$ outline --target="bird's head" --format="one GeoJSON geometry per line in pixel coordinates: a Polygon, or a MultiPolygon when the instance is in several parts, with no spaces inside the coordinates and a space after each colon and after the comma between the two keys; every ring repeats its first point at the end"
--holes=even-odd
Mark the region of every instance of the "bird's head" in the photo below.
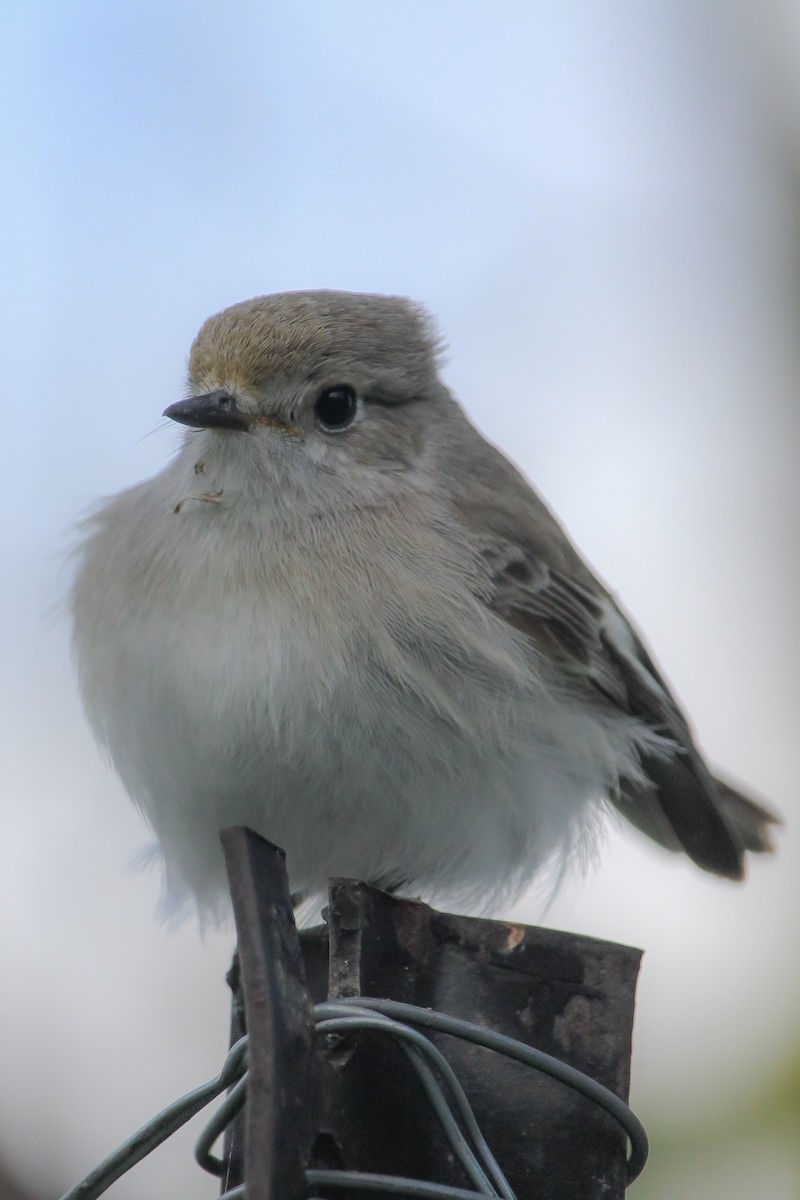
{"type": "Polygon", "coordinates": [[[331,472],[396,471],[414,465],[422,448],[420,406],[432,407],[447,394],[437,377],[438,342],[430,320],[422,308],[403,298],[330,291],[311,291],[262,296],[229,307],[205,322],[192,346],[189,363],[190,395],[165,409],[165,416],[194,429],[208,430],[211,443],[231,457],[245,456],[251,469],[273,475],[280,464],[331,472]]]}

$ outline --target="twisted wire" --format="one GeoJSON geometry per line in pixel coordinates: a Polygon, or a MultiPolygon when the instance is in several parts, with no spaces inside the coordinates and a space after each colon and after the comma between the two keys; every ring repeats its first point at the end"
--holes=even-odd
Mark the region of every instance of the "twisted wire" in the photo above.
{"type": "MultiPolygon", "coordinates": [[[[306,1174],[310,1191],[365,1190],[380,1195],[403,1196],[416,1200],[481,1200],[485,1197],[516,1200],[512,1189],[488,1146],[456,1074],[441,1052],[417,1027],[457,1037],[523,1063],[564,1083],[601,1107],[623,1127],[631,1147],[627,1162],[627,1183],[631,1183],[642,1171],[649,1151],[646,1132],[627,1104],[603,1085],[557,1059],[509,1037],[455,1017],[395,1001],[366,997],[353,997],[320,1003],[314,1010],[316,1032],[337,1035],[366,1029],[395,1039],[405,1053],[452,1150],[472,1187],[467,1189],[421,1180],[356,1171],[311,1169],[306,1174]]],[[[180,1098],[159,1113],[63,1196],[61,1200],[96,1200],[118,1179],[228,1088],[230,1092],[197,1139],[194,1158],[203,1169],[221,1177],[226,1165],[211,1150],[245,1102],[247,1086],[247,1036],[232,1046],[217,1077],[180,1098]]],[[[244,1186],[228,1189],[218,1200],[244,1200],[244,1186]]]]}

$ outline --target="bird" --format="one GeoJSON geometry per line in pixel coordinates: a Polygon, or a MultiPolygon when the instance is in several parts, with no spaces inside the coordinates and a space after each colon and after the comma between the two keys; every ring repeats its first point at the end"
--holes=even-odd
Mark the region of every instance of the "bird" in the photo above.
{"type": "Polygon", "coordinates": [[[230,825],[246,825],[285,850],[293,895],[298,901],[323,896],[329,876],[355,877],[390,891],[491,914],[536,881],[556,888],[569,868],[593,861],[614,812],[709,873],[739,881],[748,853],[771,850],[774,813],[713,775],[696,746],[690,726],[635,627],[571,542],[546,504],[512,463],[480,434],[442,380],[442,341],[424,307],[399,296],[320,290],[262,295],[226,308],[204,322],[190,350],[187,392],[163,413],[186,429],[178,452],[160,473],[103,503],[84,521],[71,596],[74,654],[82,699],[94,733],[154,833],[164,868],[164,911],[177,917],[194,908],[203,922],[225,919],[228,895],[218,834],[230,825]]]}

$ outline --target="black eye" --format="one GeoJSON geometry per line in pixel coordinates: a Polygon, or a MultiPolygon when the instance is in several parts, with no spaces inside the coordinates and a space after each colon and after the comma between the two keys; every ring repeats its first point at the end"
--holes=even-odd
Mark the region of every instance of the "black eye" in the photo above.
{"type": "Polygon", "coordinates": [[[321,427],[329,431],[337,431],[347,428],[354,420],[357,410],[357,399],[355,390],[348,385],[338,385],[327,389],[318,396],[314,406],[314,411],[321,427]]]}

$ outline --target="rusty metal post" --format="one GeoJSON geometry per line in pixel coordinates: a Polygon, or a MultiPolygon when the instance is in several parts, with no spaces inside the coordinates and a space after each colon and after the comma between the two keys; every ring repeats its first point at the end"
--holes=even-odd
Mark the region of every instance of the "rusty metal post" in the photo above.
{"type": "MultiPolygon", "coordinates": [[[[486,1026],[562,1059],[627,1099],[635,985],[641,956],[638,950],[557,931],[439,913],[418,902],[396,899],[361,883],[334,880],[330,889],[330,998],[359,995],[389,998],[438,1010],[486,1026]]],[[[520,1200],[622,1200],[625,1188],[625,1137],[616,1123],[596,1106],[561,1083],[469,1043],[439,1034],[432,1038],[455,1069],[471,1101],[477,1120],[520,1200]]],[[[443,1136],[420,1099],[417,1083],[400,1052],[377,1035],[362,1035],[343,1043],[329,1056],[331,1068],[323,1101],[326,1141],[348,1168],[421,1177],[464,1187],[464,1178],[443,1136]]]]}
{"type": "MultiPolygon", "coordinates": [[[[314,1002],[358,995],[380,997],[428,1007],[471,1021],[540,1049],[587,1073],[622,1098],[627,1099],[634,994],[641,953],[631,948],[549,930],[442,914],[418,902],[397,899],[355,881],[332,881],[326,928],[300,933],[306,984],[299,964],[285,875],[277,900],[273,889],[284,864],[280,852],[244,830],[224,834],[240,942],[241,990],[250,1042],[251,1098],[247,1101],[245,1172],[248,1200],[292,1200],[304,1196],[302,1166],[395,1174],[466,1187],[465,1179],[404,1055],[385,1035],[368,1032],[336,1035],[310,1051],[308,993],[314,1002]],[[258,1029],[265,1030],[267,1048],[257,1049],[258,1029]],[[288,1167],[276,1163],[277,1151],[289,1154],[288,1167]]],[[[622,1200],[625,1186],[625,1139],[620,1126],[594,1104],[556,1080],[472,1044],[440,1033],[431,1037],[460,1076],[480,1126],[520,1200],[622,1200]]],[[[232,1174],[227,1186],[245,1181],[232,1174]]]]}
{"type": "MultiPolygon", "coordinates": [[[[304,1200],[308,1193],[305,1176],[315,1130],[313,1017],[293,915],[283,852],[245,828],[225,830],[221,836],[231,891],[238,938],[238,972],[240,977],[244,1024],[249,1035],[247,1103],[229,1141],[228,1173],[222,1188],[246,1182],[248,1200],[304,1200]],[[237,1143],[237,1129],[244,1135],[244,1155],[237,1143]],[[244,1179],[236,1177],[244,1166],[244,1179]]],[[[242,1006],[237,1007],[235,991],[233,1032],[242,1019],[242,1006]]]]}

